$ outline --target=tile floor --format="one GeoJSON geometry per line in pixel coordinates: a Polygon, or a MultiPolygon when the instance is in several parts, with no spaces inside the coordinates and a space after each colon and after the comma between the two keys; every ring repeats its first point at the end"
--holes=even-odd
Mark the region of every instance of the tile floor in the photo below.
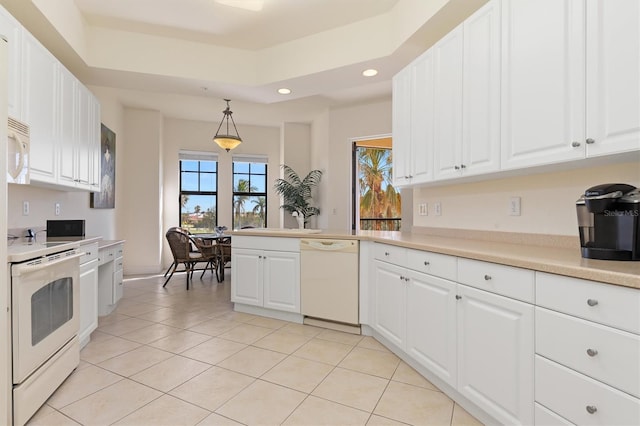
{"type": "Polygon", "coordinates": [[[131,277],[125,280],[124,297],[111,315],[101,318],[89,344],[82,350],[80,366],[60,387],[30,421],[29,425],[255,425],[476,425],[480,423],[373,338],[343,333],[235,312],[230,302],[230,273],[224,283],[217,283],[213,277],[195,278],[192,290],[185,291],[184,274],[175,276],[164,290],[162,276],[131,277]]]}

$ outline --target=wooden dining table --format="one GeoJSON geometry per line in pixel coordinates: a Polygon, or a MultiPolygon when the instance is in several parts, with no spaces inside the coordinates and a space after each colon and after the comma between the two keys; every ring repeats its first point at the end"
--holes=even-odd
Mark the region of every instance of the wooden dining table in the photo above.
{"type": "MultiPolygon", "coordinates": [[[[206,242],[211,242],[213,245],[213,242],[221,238],[231,237],[232,236],[227,234],[207,233],[203,233],[201,234],[192,234],[192,237],[201,239],[206,242]]],[[[224,262],[218,262],[218,275],[217,273],[218,282],[223,282],[225,277],[224,270],[224,262]]]]}

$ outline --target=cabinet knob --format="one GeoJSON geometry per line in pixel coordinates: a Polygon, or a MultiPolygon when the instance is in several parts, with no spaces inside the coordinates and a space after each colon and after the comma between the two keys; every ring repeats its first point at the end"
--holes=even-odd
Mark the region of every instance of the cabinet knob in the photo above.
{"type": "Polygon", "coordinates": [[[597,407],[593,405],[588,405],[587,407],[586,405],[586,410],[589,414],[593,414],[597,412],[597,407]]]}
{"type": "Polygon", "coordinates": [[[598,351],[594,349],[588,348],[586,352],[590,357],[593,357],[597,355],[598,353],[598,351]]]}
{"type": "Polygon", "coordinates": [[[462,296],[458,295],[455,296],[456,300],[458,300],[462,299],[462,296]]]}
{"type": "Polygon", "coordinates": [[[405,281],[408,282],[410,281],[410,278],[409,277],[405,277],[405,281]]]}
{"type": "Polygon", "coordinates": [[[588,305],[592,307],[598,305],[598,300],[594,299],[588,299],[587,302],[588,305]]]}
{"type": "Polygon", "coordinates": [[[405,279],[404,276],[400,276],[400,278],[399,276],[400,280],[404,280],[405,279]]]}
{"type": "Polygon", "coordinates": [[[587,138],[585,142],[588,144],[592,144],[596,142],[595,141],[593,138],[587,138]]]}
{"type": "Polygon", "coordinates": [[[459,166],[455,165],[454,168],[455,170],[459,170],[461,168],[459,166]]]}
{"type": "Polygon", "coordinates": [[[575,147],[580,147],[581,144],[579,143],[581,142],[573,141],[571,144],[572,147],[577,148],[575,147]]]}
{"type": "Polygon", "coordinates": [[[384,254],[385,256],[389,256],[391,254],[389,252],[385,252],[384,254]]]}
{"type": "Polygon", "coordinates": [[[491,280],[493,278],[489,275],[484,275],[484,280],[487,281],[491,280]]]}
{"type": "Polygon", "coordinates": [[[424,265],[427,266],[431,265],[430,264],[430,262],[428,261],[424,261],[424,265]]]}
{"type": "Polygon", "coordinates": [[[466,165],[465,164],[461,164],[460,167],[462,169],[466,168],[466,165]]]}

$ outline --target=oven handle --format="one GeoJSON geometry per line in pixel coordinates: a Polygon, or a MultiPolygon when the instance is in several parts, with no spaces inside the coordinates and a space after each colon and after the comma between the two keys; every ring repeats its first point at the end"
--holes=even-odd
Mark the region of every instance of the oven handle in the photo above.
{"type": "Polygon", "coordinates": [[[70,254],[66,256],[60,258],[53,261],[34,264],[30,264],[30,262],[19,264],[12,265],[12,276],[20,276],[24,274],[35,272],[40,270],[46,268],[56,265],[60,263],[75,259],[78,259],[84,255],[84,253],[75,252],[74,254],[70,254]]]}

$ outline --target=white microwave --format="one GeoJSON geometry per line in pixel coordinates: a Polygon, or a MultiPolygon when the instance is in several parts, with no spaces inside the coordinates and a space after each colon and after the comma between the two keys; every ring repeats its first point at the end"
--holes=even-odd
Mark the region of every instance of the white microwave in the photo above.
{"type": "Polygon", "coordinates": [[[30,132],[29,125],[9,116],[8,121],[7,146],[7,182],[17,184],[30,184],[30,170],[29,166],[30,144],[29,134],[30,132]]]}

